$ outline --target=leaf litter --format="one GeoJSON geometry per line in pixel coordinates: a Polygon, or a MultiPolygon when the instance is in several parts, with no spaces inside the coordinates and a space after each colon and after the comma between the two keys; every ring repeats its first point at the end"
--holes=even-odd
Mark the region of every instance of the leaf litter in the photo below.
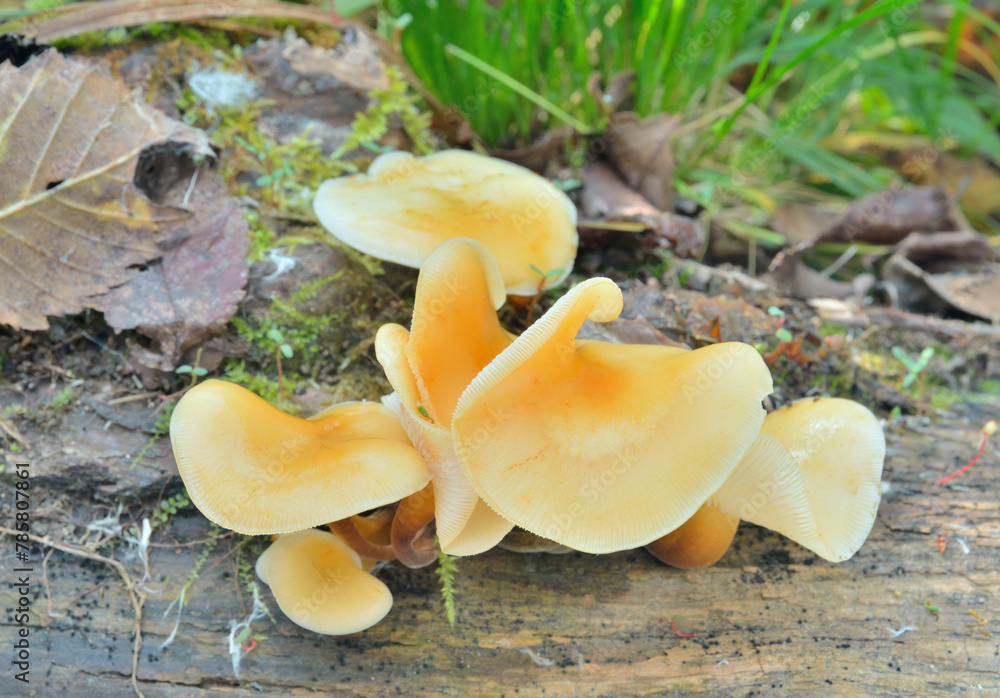
{"type": "Polygon", "coordinates": [[[204,132],[170,119],[131,95],[126,85],[100,66],[48,50],[19,68],[8,62],[0,66],[0,283],[0,322],[16,329],[45,330],[50,326],[47,317],[75,314],[91,307],[105,311],[108,323],[116,330],[136,328],[158,341],[168,364],[209,329],[229,319],[243,295],[246,273],[246,228],[238,202],[226,196],[221,180],[211,171],[216,156],[204,132]]]}

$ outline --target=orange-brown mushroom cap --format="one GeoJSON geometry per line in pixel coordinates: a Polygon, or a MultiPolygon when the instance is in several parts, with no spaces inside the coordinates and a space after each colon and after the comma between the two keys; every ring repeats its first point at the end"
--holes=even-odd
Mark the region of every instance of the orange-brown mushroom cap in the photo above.
{"type": "Polygon", "coordinates": [[[739,518],[720,510],[718,506],[705,502],[693,516],[675,530],[645,546],[648,551],[660,560],[675,567],[687,569],[696,569],[713,565],[722,557],[731,545],[739,524],[739,518]]]}
{"type": "Polygon", "coordinates": [[[756,349],[741,343],[724,343],[692,351],[667,347],[574,340],[583,320],[608,321],[619,315],[622,301],[620,290],[609,279],[591,279],[575,287],[479,374],[460,397],[452,421],[454,448],[469,479],[486,503],[524,529],[584,552],[605,553],[644,545],[679,527],[718,489],[756,437],[765,416],[760,402],[771,390],[770,373],[756,349]]]}
{"type": "Polygon", "coordinates": [[[180,401],[172,414],[170,436],[178,468],[192,500],[207,518],[224,527],[246,534],[283,533],[321,525],[400,500],[425,486],[432,476],[421,456],[413,448],[394,413],[379,403],[344,403],[323,412],[311,421],[286,414],[242,387],[218,380],[208,380],[192,388],[180,401]]]}
{"type": "Polygon", "coordinates": [[[759,437],[724,484],[709,500],[722,511],[781,533],[829,561],[838,562],[848,559],[862,546],[874,523],[880,499],[881,476],[886,449],[884,433],[877,419],[867,408],[853,401],[839,398],[806,398],[767,414],[759,437]]]}
{"type": "Polygon", "coordinates": [[[427,259],[417,283],[412,330],[408,332],[398,325],[384,325],[376,335],[376,354],[396,392],[384,399],[384,403],[399,414],[401,423],[434,474],[435,517],[438,538],[444,551],[453,555],[473,555],[495,546],[513,525],[492,511],[477,495],[459,466],[451,444],[451,415],[462,391],[485,366],[513,340],[501,326],[494,310],[504,302],[503,286],[493,257],[483,244],[467,238],[455,238],[440,245],[427,259]]]}
{"type": "Polygon", "coordinates": [[[508,294],[534,295],[542,279],[532,266],[546,273],[562,270],[544,278],[545,289],[560,283],[571,270],[577,249],[576,210],[569,198],[548,180],[516,164],[466,151],[447,150],[420,158],[404,152],[383,153],[372,162],[367,173],[327,180],[318,189],[313,206],[322,225],[340,240],[370,255],[419,269],[438,244],[455,237],[471,237],[485,244],[495,256],[508,294]]]}
{"type": "Polygon", "coordinates": [[[392,604],[392,595],[383,583],[363,570],[360,557],[334,534],[312,528],[281,536],[272,543],[257,560],[256,573],[270,588],[282,612],[297,625],[320,634],[339,635],[355,633],[373,626],[387,614],[392,604]]]}

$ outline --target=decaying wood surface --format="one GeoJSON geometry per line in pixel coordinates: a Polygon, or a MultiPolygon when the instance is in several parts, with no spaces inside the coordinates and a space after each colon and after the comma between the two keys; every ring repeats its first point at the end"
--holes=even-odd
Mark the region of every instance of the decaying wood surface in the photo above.
{"type": "MultiPolygon", "coordinates": [[[[288,622],[265,593],[278,622],[256,621],[254,631],[267,637],[241,662],[241,680],[235,679],[227,642],[231,621],[246,617],[248,598],[237,587],[233,536],[221,540],[191,590],[173,644],[159,648],[175,625],[175,613],[164,614],[192,567],[201,547],[183,545],[210,536],[208,522],[189,509],[157,531],[150,557],[151,579],[143,583],[139,561],[124,560],[131,576],[146,594],[138,668],[139,686],[146,696],[333,695],[647,695],[656,693],[778,696],[997,695],[1000,690],[1000,470],[1000,452],[993,442],[975,468],[944,488],[936,480],[967,461],[979,446],[978,413],[968,419],[890,433],[882,506],[871,539],[853,560],[839,565],[828,564],[774,533],[744,524],[730,552],[713,569],[683,572],[660,565],[642,550],[609,555],[526,555],[497,550],[461,561],[456,581],[458,622],[451,628],[443,618],[434,569],[410,570],[393,565],[381,573],[396,601],[387,619],[367,632],[346,638],[319,637],[288,622]],[[916,627],[894,640],[889,629],[916,627]],[[979,629],[970,609],[990,621],[979,629]],[[937,533],[945,533],[947,548],[939,553],[937,533]],[[940,607],[935,615],[924,604],[940,607]]],[[[5,665],[0,695],[130,696],[134,612],[120,574],[105,564],[54,550],[48,559],[44,586],[40,563],[47,550],[35,548],[32,584],[31,685],[18,685],[5,665]]],[[[4,608],[3,653],[13,645],[15,593],[7,583],[0,590],[4,608]]],[[[41,515],[57,495],[42,475],[33,485],[35,513],[41,515]]],[[[12,487],[6,486],[1,501],[5,522],[11,521],[12,487]]],[[[13,540],[3,539],[3,568],[13,569],[13,540]]]]}

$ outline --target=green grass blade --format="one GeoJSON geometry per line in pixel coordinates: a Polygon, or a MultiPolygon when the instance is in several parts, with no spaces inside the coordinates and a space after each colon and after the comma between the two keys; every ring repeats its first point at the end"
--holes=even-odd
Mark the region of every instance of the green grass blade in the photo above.
{"type": "Polygon", "coordinates": [[[592,133],[591,128],[536,92],[485,62],[453,44],[447,44],[445,48],[445,52],[465,62],[488,75],[530,101],[556,118],[572,126],[579,133],[585,135],[592,133]]]}

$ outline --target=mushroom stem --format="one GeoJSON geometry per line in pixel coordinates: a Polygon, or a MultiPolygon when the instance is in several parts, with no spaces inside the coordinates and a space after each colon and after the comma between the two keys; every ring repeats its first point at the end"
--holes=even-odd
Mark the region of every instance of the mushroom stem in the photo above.
{"type": "Polygon", "coordinates": [[[393,508],[384,508],[369,516],[357,515],[328,524],[329,529],[336,534],[362,558],[381,561],[395,559],[396,555],[391,543],[390,534],[394,513],[393,508]]]}
{"type": "Polygon", "coordinates": [[[719,560],[728,549],[735,535],[740,519],[722,511],[717,507],[705,502],[691,518],[675,530],[645,546],[648,551],[659,560],[672,566],[687,569],[695,569],[710,566],[719,560]]]}
{"type": "Polygon", "coordinates": [[[392,547],[399,561],[407,567],[416,568],[427,566],[437,559],[437,547],[433,538],[430,534],[429,525],[434,519],[435,510],[433,485],[429,483],[421,490],[401,500],[396,510],[391,529],[391,537],[392,547]]]}

